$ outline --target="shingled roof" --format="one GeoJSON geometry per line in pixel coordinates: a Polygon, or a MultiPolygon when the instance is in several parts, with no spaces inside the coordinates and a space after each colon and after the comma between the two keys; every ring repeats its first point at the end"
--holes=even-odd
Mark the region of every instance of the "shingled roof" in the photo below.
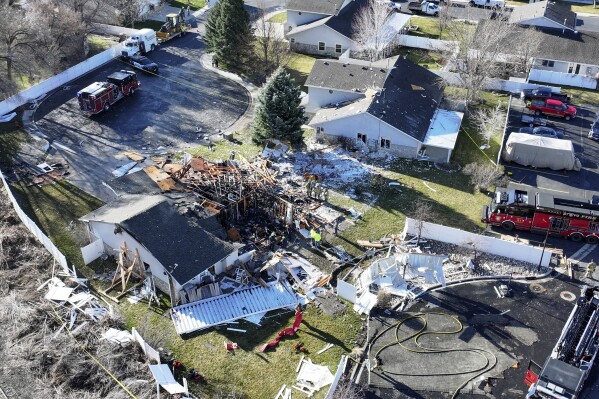
{"type": "Polygon", "coordinates": [[[327,15],[335,15],[338,13],[339,9],[343,3],[343,0],[286,0],[286,6],[287,10],[308,12],[327,15]]]}
{"type": "Polygon", "coordinates": [[[443,91],[439,84],[439,76],[403,57],[399,57],[386,80],[380,95],[374,98],[367,112],[380,119],[384,122],[413,137],[421,142],[423,142],[429,128],[431,121],[443,95],[443,91]]]}
{"type": "Polygon", "coordinates": [[[509,21],[511,23],[526,25],[532,25],[528,22],[541,17],[545,18],[555,23],[575,31],[577,17],[576,13],[558,5],[554,2],[543,1],[516,7],[515,6],[510,16],[509,21]]]}
{"type": "Polygon", "coordinates": [[[335,16],[329,19],[326,23],[326,25],[350,39],[354,40],[355,31],[353,27],[353,22],[355,17],[359,12],[361,8],[366,6],[369,0],[353,0],[347,5],[335,16]]]}
{"type": "Polygon", "coordinates": [[[389,69],[373,66],[369,66],[368,62],[360,63],[356,63],[352,59],[352,63],[336,60],[316,60],[305,85],[346,91],[364,92],[368,88],[381,88],[387,76],[389,69]]]}

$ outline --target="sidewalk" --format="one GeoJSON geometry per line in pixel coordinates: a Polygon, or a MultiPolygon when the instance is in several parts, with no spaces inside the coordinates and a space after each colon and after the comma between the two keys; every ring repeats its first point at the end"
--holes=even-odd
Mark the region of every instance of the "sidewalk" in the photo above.
{"type": "Polygon", "coordinates": [[[227,130],[234,131],[239,131],[249,122],[253,119],[255,105],[259,92],[259,88],[250,82],[233,73],[225,71],[214,66],[213,65],[213,54],[205,53],[201,56],[201,63],[204,68],[208,70],[216,73],[239,84],[248,92],[250,99],[248,107],[243,115],[227,130]]]}

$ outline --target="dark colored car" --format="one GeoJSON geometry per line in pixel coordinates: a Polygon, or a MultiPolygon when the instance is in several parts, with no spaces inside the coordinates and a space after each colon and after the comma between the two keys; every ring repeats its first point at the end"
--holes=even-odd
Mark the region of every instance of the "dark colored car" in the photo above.
{"type": "Polygon", "coordinates": [[[518,129],[518,133],[523,133],[545,137],[553,138],[562,139],[564,138],[564,134],[550,127],[540,126],[532,128],[530,127],[525,127],[518,129]]]}
{"type": "Polygon", "coordinates": [[[157,73],[159,69],[158,65],[146,57],[144,56],[132,56],[127,58],[127,62],[134,67],[148,72],[157,73]]]}
{"type": "Polygon", "coordinates": [[[565,103],[570,103],[570,98],[568,95],[560,93],[555,93],[549,90],[539,89],[526,89],[521,91],[521,98],[524,102],[528,102],[534,99],[553,99],[561,101],[565,103]]]}
{"type": "Polygon", "coordinates": [[[588,138],[595,140],[599,140],[599,116],[593,123],[591,126],[591,128],[588,135],[588,138]]]}

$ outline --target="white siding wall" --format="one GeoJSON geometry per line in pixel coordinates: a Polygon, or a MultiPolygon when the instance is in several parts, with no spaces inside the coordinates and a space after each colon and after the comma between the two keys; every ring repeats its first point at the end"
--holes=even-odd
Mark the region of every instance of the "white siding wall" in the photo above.
{"type": "Polygon", "coordinates": [[[114,224],[93,221],[88,224],[91,232],[91,233],[103,241],[107,254],[118,256],[120,246],[124,242],[126,242],[129,249],[134,251],[135,249],[139,250],[142,262],[148,264],[154,277],[165,283],[168,288],[168,279],[164,272],[164,267],[147,249],[134,239],[131,235],[124,231],[117,234],[114,233],[115,228],[114,224]]]}
{"type": "Polygon", "coordinates": [[[324,129],[324,135],[346,137],[356,139],[358,133],[366,134],[369,141],[375,140],[379,143],[381,138],[391,139],[391,145],[397,146],[410,147],[416,149],[420,148],[420,143],[415,139],[392,127],[366,112],[355,115],[335,120],[311,125],[314,127],[320,127],[324,129]]]}
{"type": "Polygon", "coordinates": [[[324,25],[288,36],[290,40],[293,38],[295,42],[290,46],[296,51],[314,54],[328,55],[337,57],[341,55],[341,53],[336,53],[335,50],[337,44],[342,45],[342,52],[346,51],[347,49],[356,50],[356,46],[353,41],[324,25]],[[325,51],[318,50],[318,46],[319,42],[324,42],[326,47],[325,51]]]}
{"type": "Polygon", "coordinates": [[[357,92],[348,92],[333,90],[331,94],[328,89],[321,88],[315,87],[308,87],[308,108],[321,108],[326,105],[330,104],[339,103],[346,101],[355,100],[360,98],[364,98],[364,94],[357,92]]]}
{"type": "Polygon", "coordinates": [[[536,59],[533,65],[532,69],[546,70],[563,73],[567,73],[569,64],[568,62],[557,61],[553,61],[553,66],[544,66],[542,65],[543,61],[543,59],[536,59]]]}
{"type": "Polygon", "coordinates": [[[578,69],[578,75],[595,77],[599,72],[599,66],[594,65],[571,62],[557,61],[553,61],[553,67],[545,66],[542,65],[544,59],[536,59],[533,65],[533,69],[551,71],[555,72],[576,74],[577,65],[581,65],[578,69]],[[572,68],[572,72],[569,72],[571,66],[572,68]]]}
{"type": "Polygon", "coordinates": [[[294,28],[298,26],[313,22],[320,19],[327,17],[327,15],[311,13],[307,12],[300,12],[291,10],[287,10],[287,19],[285,23],[285,32],[289,32],[290,28],[294,28]]]}
{"type": "Polygon", "coordinates": [[[564,26],[544,17],[537,17],[539,18],[530,19],[522,22],[527,25],[531,25],[541,27],[545,27],[557,29],[562,29],[564,26]]]}

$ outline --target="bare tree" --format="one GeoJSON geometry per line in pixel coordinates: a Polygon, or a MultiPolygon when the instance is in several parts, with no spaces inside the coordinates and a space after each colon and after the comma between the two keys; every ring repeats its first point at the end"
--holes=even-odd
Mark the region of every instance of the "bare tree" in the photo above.
{"type": "Polygon", "coordinates": [[[450,8],[449,5],[444,6],[440,7],[438,18],[439,30],[439,39],[443,40],[443,32],[447,30],[448,25],[452,22],[453,18],[451,16],[449,12],[450,8]]]}
{"type": "Polygon", "coordinates": [[[364,399],[365,395],[364,389],[360,386],[355,384],[347,378],[343,378],[338,384],[332,396],[333,399],[364,399]]]}
{"type": "Polygon", "coordinates": [[[362,51],[370,61],[376,61],[381,57],[396,33],[386,25],[386,24],[393,14],[393,10],[385,3],[374,0],[368,0],[366,4],[360,9],[354,18],[352,24],[352,28],[354,32],[354,39],[359,45],[362,51]]]}
{"type": "Polygon", "coordinates": [[[32,24],[32,34],[36,36],[36,56],[40,63],[48,66],[55,72],[59,72],[82,59],[84,55],[83,41],[79,39],[86,37],[86,26],[78,13],[61,3],[45,1],[37,1],[32,3],[28,12],[31,19],[36,24],[32,24]]]}
{"type": "Polygon", "coordinates": [[[11,6],[6,3],[0,6],[0,61],[5,62],[6,78],[2,80],[2,88],[6,95],[15,89],[13,81],[13,75],[16,70],[19,73],[28,71],[30,67],[31,56],[35,43],[35,37],[32,33],[31,24],[31,20],[27,18],[24,10],[11,6]]]}
{"type": "Polygon", "coordinates": [[[472,112],[471,119],[475,125],[479,134],[484,138],[487,149],[491,141],[490,140],[494,133],[501,131],[501,127],[504,125],[505,115],[502,108],[502,104],[499,102],[495,108],[481,108],[477,109],[472,112]]]}
{"type": "MultiPolygon", "coordinates": [[[[457,73],[460,79],[460,84],[465,90],[464,100],[469,104],[477,101],[484,86],[485,79],[495,77],[505,70],[504,64],[499,62],[503,53],[507,51],[508,38],[513,27],[506,21],[499,19],[488,19],[480,22],[475,30],[472,26],[461,22],[454,21],[447,26],[449,36],[454,38],[457,45],[449,50],[448,58],[453,71],[457,73]]],[[[524,37],[517,40],[526,40],[524,37]]]]}
{"type": "Polygon", "coordinates": [[[417,222],[417,240],[416,245],[419,245],[425,222],[431,220],[435,218],[435,213],[433,209],[432,205],[430,201],[420,198],[414,202],[410,211],[409,216],[417,222]]]}
{"type": "Polygon", "coordinates": [[[135,27],[135,22],[143,20],[150,10],[146,0],[110,0],[110,4],[114,7],[114,11],[117,15],[120,22],[125,26],[129,26],[130,25],[133,30],[135,27]]]}
{"type": "Polygon", "coordinates": [[[475,190],[483,189],[488,190],[491,186],[496,184],[498,180],[503,177],[503,172],[494,165],[490,163],[472,163],[465,166],[463,170],[464,174],[469,175],[470,179],[470,183],[474,186],[475,190]]]}
{"type": "Polygon", "coordinates": [[[291,58],[292,54],[289,50],[288,45],[284,38],[283,30],[276,24],[268,21],[266,17],[267,13],[267,8],[263,0],[258,3],[258,17],[255,23],[255,31],[257,50],[255,55],[262,68],[261,69],[262,74],[265,81],[268,76],[279,67],[287,65],[291,58]]]}
{"type": "Polygon", "coordinates": [[[528,74],[533,65],[534,60],[539,54],[540,46],[545,39],[545,35],[534,27],[533,26],[516,31],[513,35],[514,39],[511,43],[512,43],[510,54],[514,54],[511,60],[519,71],[528,74]]]}

